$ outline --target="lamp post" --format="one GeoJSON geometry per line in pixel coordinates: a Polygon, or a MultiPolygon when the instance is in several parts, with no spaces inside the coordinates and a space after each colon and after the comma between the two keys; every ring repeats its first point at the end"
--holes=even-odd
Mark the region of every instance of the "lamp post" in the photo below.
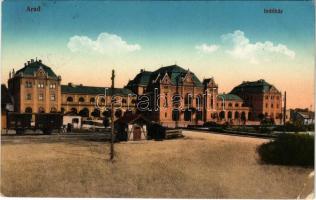
{"type": "Polygon", "coordinates": [[[115,72],[116,71],[112,70],[112,74],[111,79],[112,82],[111,87],[112,92],[111,99],[111,134],[110,151],[110,160],[112,161],[114,158],[114,143],[115,139],[114,122],[114,103],[112,98],[114,91],[114,86],[115,72]]]}

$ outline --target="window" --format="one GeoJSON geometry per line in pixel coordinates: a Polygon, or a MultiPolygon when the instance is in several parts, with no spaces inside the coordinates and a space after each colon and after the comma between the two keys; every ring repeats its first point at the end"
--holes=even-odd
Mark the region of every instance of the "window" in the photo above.
{"type": "Polygon", "coordinates": [[[55,83],[51,83],[53,84],[50,84],[50,89],[55,89],[56,88],[56,84],[55,83]]]}
{"type": "Polygon", "coordinates": [[[267,96],[269,95],[265,96],[265,99],[268,100],[269,96],[267,96]]]}
{"type": "Polygon", "coordinates": [[[164,107],[168,107],[168,93],[165,93],[164,100],[164,107]]]}
{"type": "Polygon", "coordinates": [[[50,101],[55,101],[56,99],[56,98],[55,94],[51,94],[50,99],[52,100],[50,101]]]}
{"type": "Polygon", "coordinates": [[[276,96],[276,99],[279,100],[279,96],[276,96]]]}
{"type": "Polygon", "coordinates": [[[239,104],[237,103],[236,102],[235,107],[239,107],[239,104]]]}
{"type": "Polygon", "coordinates": [[[127,101],[124,97],[122,100],[123,105],[124,104],[128,103],[127,102],[127,101]]]}
{"type": "Polygon", "coordinates": [[[26,81],[25,83],[25,87],[28,88],[32,88],[32,82],[30,81],[26,81]]]}
{"type": "Polygon", "coordinates": [[[268,105],[267,102],[265,107],[268,108],[268,105]]]}
{"type": "MultiPolygon", "coordinates": [[[[213,95],[211,95],[211,108],[213,108],[213,95]]],[[[218,107],[218,104],[217,105],[218,107]]]]}
{"type": "Polygon", "coordinates": [[[39,82],[38,84],[38,88],[44,88],[44,83],[43,82],[39,82]]]}
{"type": "Polygon", "coordinates": [[[43,101],[44,97],[42,93],[40,93],[39,96],[39,100],[42,101],[43,101]]]}
{"type": "Polygon", "coordinates": [[[95,102],[95,98],[91,97],[93,98],[90,98],[90,103],[94,103],[95,102]]]}
{"type": "Polygon", "coordinates": [[[26,96],[26,100],[31,100],[32,98],[32,96],[29,92],[26,96]]]}
{"type": "Polygon", "coordinates": [[[271,104],[271,108],[273,108],[273,104],[271,104]]]}
{"type": "Polygon", "coordinates": [[[67,102],[73,102],[73,98],[70,96],[68,97],[67,98],[67,102]]]}
{"type": "Polygon", "coordinates": [[[82,97],[80,97],[79,100],[79,102],[84,102],[84,98],[82,97]]]}
{"type": "Polygon", "coordinates": [[[167,118],[167,112],[165,112],[165,118],[167,118]]]}
{"type": "Polygon", "coordinates": [[[228,107],[232,107],[232,103],[230,103],[229,102],[228,107]]]}
{"type": "Polygon", "coordinates": [[[276,107],[279,108],[279,104],[277,104],[276,107]]]}
{"type": "Polygon", "coordinates": [[[271,96],[271,100],[274,99],[274,96],[271,96]]]}

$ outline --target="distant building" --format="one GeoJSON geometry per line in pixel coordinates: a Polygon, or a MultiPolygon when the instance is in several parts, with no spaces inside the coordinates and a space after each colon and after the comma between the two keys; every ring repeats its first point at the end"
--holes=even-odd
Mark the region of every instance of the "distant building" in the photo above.
{"type": "Polygon", "coordinates": [[[85,86],[81,84],[76,84],[70,83],[66,85],[61,85],[61,76],[57,76],[54,71],[40,60],[30,60],[22,68],[17,71],[12,70],[9,75],[8,86],[8,93],[12,100],[14,111],[23,113],[26,112],[32,113],[43,112],[57,112],[78,114],[84,117],[96,117],[109,116],[111,112],[103,110],[110,107],[112,98],[115,99],[115,116],[118,118],[128,111],[133,113],[138,112],[147,119],[171,127],[178,126],[199,125],[209,121],[214,121],[218,123],[248,124],[252,121],[259,121],[264,118],[271,118],[277,123],[281,122],[282,110],[282,97],[280,92],[272,85],[263,80],[260,80],[251,82],[247,81],[237,86],[228,94],[218,94],[218,85],[213,78],[207,78],[202,81],[191,71],[183,68],[177,65],[162,67],[154,71],[148,71],[142,70],[123,88],[116,88],[112,89],[107,87],[85,86]],[[144,99],[149,98],[147,110],[142,110],[138,106],[144,99]],[[97,104],[102,110],[96,108],[97,104]]]}
{"type": "Polygon", "coordinates": [[[273,119],[276,123],[281,122],[282,118],[282,96],[280,91],[276,89],[276,87],[266,82],[266,81],[262,79],[260,80],[251,82],[245,81],[241,84],[235,87],[230,93],[237,95],[244,100],[245,106],[250,107],[251,109],[249,115],[249,119],[255,120],[259,120],[263,118],[263,117],[267,117],[273,119]]]}
{"type": "Polygon", "coordinates": [[[31,61],[26,62],[23,68],[15,72],[14,71],[10,72],[8,83],[9,94],[13,97],[14,101],[14,112],[54,112],[60,111],[61,107],[61,77],[56,75],[51,68],[43,64],[41,60],[35,60],[31,59],[31,61]]]}
{"type": "Polygon", "coordinates": [[[101,117],[102,115],[99,109],[96,108],[96,104],[103,108],[110,110],[111,100],[113,95],[117,96],[116,101],[117,99],[117,107],[120,106],[120,108],[116,109],[116,113],[121,112],[122,115],[128,110],[135,110],[135,101],[136,103],[135,97],[130,96],[130,98],[127,96],[135,94],[126,88],[114,88],[114,90],[110,89],[112,88],[101,87],[78,85],[70,83],[67,85],[61,85],[62,96],[61,107],[61,112],[66,113],[71,112],[76,113],[82,116],[87,117],[101,117]]]}
{"type": "Polygon", "coordinates": [[[11,73],[10,71],[8,83],[9,95],[13,98],[14,110],[16,112],[24,113],[51,112],[63,112],[61,113],[72,112],[75,114],[80,114],[86,117],[99,117],[103,114],[95,106],[97,98],[99,98],[99,105],[103,108],[109,108],[110,106],[111,99],[113,95],[117,96],[118,105],[121,101],[123,110],[117,111],[122,113],[127,110],[127,104],[133,109],[135,108],[135,101],[131,97],[128,101],[127,96],[129,94],[133,94],[131,91],[125,88],[115,88],[113,92],[110,88],[76,85],[71,83],[67,85],[61,85],[61,76],[57,76],[51,68],[43,64],[41,60],[34,60],[32,59],[26,63],[23,68],[15,72],[13,69],[11,73]],[[107,91],[106,98],[104,98],[105,91],[107,91]]]}
{"type": "Polygon", "coordinates": [[[294,123],[298,123],[303,125],[307,125],[314,124],[315,122],[315,112],[310,111],[307,109],[301,109],[297,108],[295,109],[290,109],[286,112],[289,113],[289,117],[290,115],[289,121],[293,122],[294,123]]]}

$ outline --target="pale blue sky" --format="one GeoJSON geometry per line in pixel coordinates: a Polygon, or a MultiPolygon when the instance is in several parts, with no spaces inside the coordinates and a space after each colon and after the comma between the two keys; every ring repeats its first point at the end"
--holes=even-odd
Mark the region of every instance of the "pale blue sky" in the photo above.
{"type": "Polygon", "coordinates": [[[9,0],[2,3],[2,82],[6,82],[9,70],[13,68],[19,69],[28,59],[39,57],[58,74],[62,75],[63,83],[71,82],[80,82],[87,85],[106,85],[110,83],[109,76],[111,69],[115,68],[117,72],[117,85],[122,86],[126,84],[128,79],[132,79],[141,68],[153,70],[162,65],[168,65],[176,63],[196,73],[200,78],[214,76],[220,87],[221,91],[228,92],[237,84],[245,80],[254,80],[263,78],[272,83],[282,91],[287,90],[289,95],[293,95],[292,106],[308,106],[313,103],[314,33],[314,9],[312,1],[286,1],[280,2],[266,1],[181,1],[177,2],[167,1],[120,1],[26,1],[9,0]],[[262,11],[266,8],[278,8],[283,10],[283,14],[266,14],[262,11]],[[37,13],[25,12],[28,6],[41,7],[41,12],[37,13]],[[223,41],[223,35],[230,34],[230,42],[223,41]],[[74,36],[81,36],[71,41],[73,46],[69,47],[69,41],[74,36]],[[95,42],[101,33],[105,33],[99,42],[95,42]],[[88,73],[94,78],[85,78],[88,73]],[[85,37],[87,43],[81,43],[85,37]],[[108,53],[118,50],[115,54],[108,53]],[[243,41],[249,41],[245,46],[243,41]],[[199,48],[204,44],[206,48],[199,48]]]}

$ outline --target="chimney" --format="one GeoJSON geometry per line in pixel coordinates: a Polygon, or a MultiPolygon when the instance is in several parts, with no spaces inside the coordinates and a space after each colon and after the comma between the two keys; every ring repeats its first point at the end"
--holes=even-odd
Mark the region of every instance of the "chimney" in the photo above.
{"type": "Polygon", "coordinates": [[[27,61],[28,66],[30,63],[30,61],[27,61]]]}
{"type": "Polygon", "coordinates": [[[144,71],[144,69],[141,69],[140,72],[143,73],[144,71]]]}
{"type": "Polygon", "coordinates": [[[37,61],[40,63],[42,63],[42,60],[40,59],[37,61]]]}
{"type": "Polygon", "coordinates": [[[34,59],[31,59],[31,63],[34,63],[34,59]]]}
{"type": "Polygon", "coordinates": [[[27,63],[24,63],[25,68],[27,65],[27,63]]]}

